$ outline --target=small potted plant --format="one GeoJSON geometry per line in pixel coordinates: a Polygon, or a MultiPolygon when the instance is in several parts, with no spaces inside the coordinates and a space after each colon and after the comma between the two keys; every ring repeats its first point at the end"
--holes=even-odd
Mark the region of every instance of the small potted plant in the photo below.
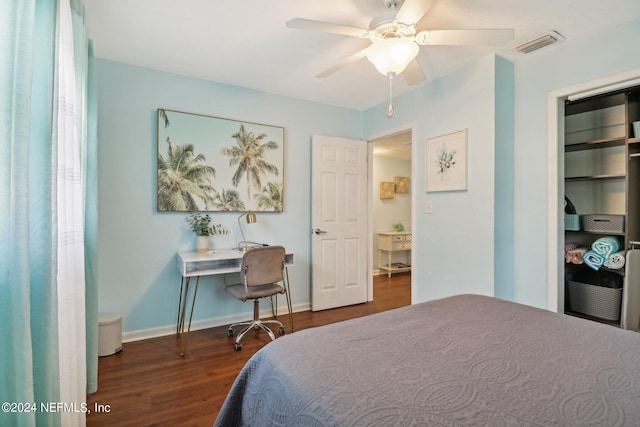
{"type": "Polygon", "coordinates": [[[196,248],[196,252],[201,253],[209,251],[209,237],[217,235],[226,235],[229,231],[220,224],[212,224],[212,218],[209,214],[193,213],[186,218],[186,220],[193,232],[197,235],[196,248]]]}

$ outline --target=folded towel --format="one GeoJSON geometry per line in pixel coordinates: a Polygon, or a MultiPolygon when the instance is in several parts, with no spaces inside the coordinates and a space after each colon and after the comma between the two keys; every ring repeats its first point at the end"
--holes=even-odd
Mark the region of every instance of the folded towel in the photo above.
{"type": "Polygon", "coordinates": [[[569,251],[565,254],[565,262],[567,263],[578,264],[582,264],[583,262],[583,256],[586,251],[587,253],[587,248],[581,247],[579,247],[569,251]]]}
{"type": "Polygon", "coordinates": [[[594,270],[598,270],[604,263],[606,258],[600,254],[593,251],[588,251],[584,253],[583,258],[584,263],[594,270]]]}
{"type": "Polygon", "coordinates": [[[606,236],[596,240],[592,245],[592,250],[597,253],[601,255],[605,259],[620,249],[618,239],[612,236],[606,236]]]}
{"type": "Polygon", "coordinates": [[[607,257],[604,263],[605,267],[613,269],[620,269],[624,267],[626,259],[625,258],[625,251],[620,251],[615,253],[614,253],[607,257]]]}
{"type": "Polygon", "coordinates": [[[564,249],[565,253],[566,253],[573,250],[578,248],[579,246],[580,248],[580,244],[575,242],[568,242],[564,244],[564,249]]]}

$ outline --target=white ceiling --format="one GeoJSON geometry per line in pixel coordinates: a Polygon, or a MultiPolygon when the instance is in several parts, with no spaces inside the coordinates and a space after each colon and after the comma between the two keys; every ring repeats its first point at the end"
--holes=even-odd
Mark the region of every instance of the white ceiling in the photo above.
{"type": "Polygon", "coordinates": [[[379,139],[373,141],[373,154],[377,156],[393,158],[404,160],[409,160],[413,157],[411,155],[412,135],[411,131],[407,131],[379,139]]]}
{"type": "MultiPolygon", "coordinates": [[[[371,19],[388,11],[380,0],[85,0],[88,33],[93,42],[97,57],[313,101],[360,110],[385,102],[388,97],[388,82],[365,58],[321,80],[314,76],[369,45],[369,40],[332,34],[298,30],[286,28],[285,23],[293,18],[302,18],[367,28],[371,19]]],[[[503,48],[423,46],[417,58],[429,81],[460,68],[490,53],[495,52],[515,62],[521,55],[513,48],[551,30],[557,31],[567,39],[564,43],[569,43],[591,33],[640,17],[640,0],[438,0],[418,25],[418,30],[430,29],[509,28],[515,29],[515,39],[503,48]]],[[[401,77],[393,80],[395,95],[412,89],[401,77]]]]}

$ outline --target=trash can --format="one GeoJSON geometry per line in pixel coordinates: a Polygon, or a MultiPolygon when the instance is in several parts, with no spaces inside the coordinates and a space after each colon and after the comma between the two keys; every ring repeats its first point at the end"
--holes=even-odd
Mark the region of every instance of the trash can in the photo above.
{"type": "Polygon", "coordinates": [[[101,314],[99,317],[99,335],[98,356],[108,356],[116,353],[122,351],[122,344],[121,340],[122,336],[122,316],[117,314],[101,314]]]}

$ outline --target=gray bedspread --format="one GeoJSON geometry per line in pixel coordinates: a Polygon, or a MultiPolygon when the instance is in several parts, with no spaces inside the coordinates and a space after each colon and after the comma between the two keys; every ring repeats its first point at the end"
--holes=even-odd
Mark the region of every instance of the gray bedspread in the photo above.
{"type": "Polygon", "coordinates": [[[256,353],[239,374],[216,421],[215,426],[489,426],[640,426],[640,334],[605,325],[483,296],[460,295],[316,328],[299,331],[279,338],[256,353]]]}

